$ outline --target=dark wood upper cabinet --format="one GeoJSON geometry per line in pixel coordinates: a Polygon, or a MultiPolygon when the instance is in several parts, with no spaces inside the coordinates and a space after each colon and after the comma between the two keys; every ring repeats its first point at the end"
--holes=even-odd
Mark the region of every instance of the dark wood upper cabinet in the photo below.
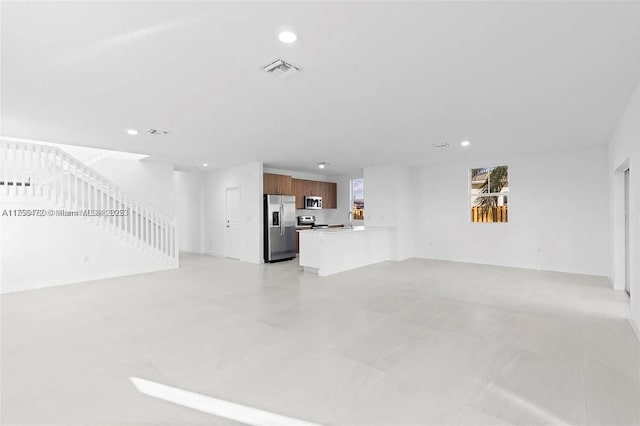
{"type": "Polygon", "coordinates": [[[293,195],[292,186],[292,180],[291,176],[264,173],[263,178],[263,194],[293,195]]]}
{"type": "Polygon", "coordinates": [[[304,193],[303,182],[302,180],[293,178],[292,181],[292,192],[295,197],[295,203],[296,209],[304,209],[304,193]]]}
{"type": "Polygon", "coordinates": [[[337,208],[337,184],[330,182],[320,182],[320,194],[323,200],[323,208],[333,209],[337,208]]]}
{"type": "Polygon", "coordinates": [[[304,196],[321,196],[323,199],[323,208],[337,208],[337,186],[335,183],[314,181],[294,178],[292,181],[292,192],[296,197],[296,209],[304,209],[304,196]]]}
{"type": "Polygon", "coordinates": [[[315,181],[307,181],[308,186],[309,190],[309,194],[306,195],[315,196],[321,196],[321,192],[320,188],[321,186],[321,182],[315,181]]]}
{"type": "Polygon", "coordinates": [[[265,173],[263,177],[263,194],[278,194],[278,175],[265,173]]]}
{"type": "Polygon", "coordinates": [[[332,208],[335,209],[338,207],[337,204],[337,184],[335,183],[330,182],[329,184],[328,182],[329,190],[329,194],[328,198],[329,200],[329,204],[328,208],[332,208]]]}
{"type": "Polygon", "coordinates": [[[292,186],[292,180],[293,180],[291,176],[279,175],[279,184],[280,194],[285,195],[293,195],[292,186]]]}

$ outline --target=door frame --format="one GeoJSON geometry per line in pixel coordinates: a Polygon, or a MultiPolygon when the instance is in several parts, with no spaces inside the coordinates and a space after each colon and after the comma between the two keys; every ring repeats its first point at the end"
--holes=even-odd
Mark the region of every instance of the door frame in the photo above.
{"type": "Polygon", "coordinates": [[[623,171],[623,195],[624,205],[623,209],[624,221],[624,265],[625,269],[624,280],[624,289],[630,297],[631,295],[631,267],[630,263],[631,259],[631,220],[630,216],[631,212],[630,199],[631,195],[630,186],[631,185],[630,178],[630,168],[623,171]]]}
{"type": "MultiPolygon", "coordinates": [[[[630,208],[633,213],[634,203],[635,202],[633,194],[634,188],[633,179],[633,175],[635,168],[632,166],[630,158],[627,158],[614,169],[613,176],[611,199],[610,201],[613,205],[613,230],[611,266],[613,286],[615,290],[625,291],[626,270],[625,253],[625,196],[624,192],[625,180],[625,171],[629,169],[630,208]]],[[[629,248],[632,259],[637,250],[636,245],[637,241],[634,234],[638,229],[633,221],[633,215],[631,214],[629,230],[630,234],[629,248]]],[[[630,265],[631,292],[635,289],[636,272],[634,265],[630,265]]]]}

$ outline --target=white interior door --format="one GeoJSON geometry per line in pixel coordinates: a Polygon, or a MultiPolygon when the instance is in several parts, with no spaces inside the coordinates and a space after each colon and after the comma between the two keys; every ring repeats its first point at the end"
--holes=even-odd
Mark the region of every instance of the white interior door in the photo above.
{"type": "Polygon", "coordinates": [[[630,213],[630,206],[629,199],[630,195],[629,186],[629,168],[624,173],[624,203],[625,225],[625,288],[626,292],[630,295],[630,221],[629,217],[630,213]]]}
{"type": "Polygon", "coordinates": [[[224,256],[229,258],[240,259],[241,255],[242,239],[243,234],[242,229],[240,197],[240,189],[236,187],[225,189],[225,223],[224,246],[224,256]]]}

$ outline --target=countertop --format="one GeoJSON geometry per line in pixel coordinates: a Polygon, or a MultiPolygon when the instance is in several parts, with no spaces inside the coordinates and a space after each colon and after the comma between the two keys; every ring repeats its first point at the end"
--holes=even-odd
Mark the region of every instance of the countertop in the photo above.
{"type": "MultiPolygon", "coordinates": [[[[313,226],[309,225],[300,225],[295,227],[297,231],[307,230],[311,230],[313,226]]],[[[346,225],[340,224],[328,224],[329,228],[341,228],[345,226],[346,225]]],[[[323,228],[318,228],[321,229],[323,228]]]]}
{"type": "Polygon", "coordinates": [[[356,233],[365,231],[378,232],[383,231],[388,232],[393,230],[396,228],[381,226],[371,226],[367,227],[360,225],[351,227],[344,227],[329,229],[315,229],[313,232],[318,234],[339,235],[351,233],[356,232],[356,233]]]}

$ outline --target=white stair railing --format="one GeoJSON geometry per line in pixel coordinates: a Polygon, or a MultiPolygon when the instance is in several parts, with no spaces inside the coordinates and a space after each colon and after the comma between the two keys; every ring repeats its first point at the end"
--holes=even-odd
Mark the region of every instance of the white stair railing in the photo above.
{"type": "Polygon", "coordinates": [[[20,142],[0,141],[0,194],[4,197],[45,197],[61,209],[71,209],[103,229],[123,239],[173,267],[178,267],[178,244],[175,221],[133,197],[120,187],[59,148],[52,146],[20,142]],[[105,210],[111,210],[110,214],[94,214],[105,210]]]}

